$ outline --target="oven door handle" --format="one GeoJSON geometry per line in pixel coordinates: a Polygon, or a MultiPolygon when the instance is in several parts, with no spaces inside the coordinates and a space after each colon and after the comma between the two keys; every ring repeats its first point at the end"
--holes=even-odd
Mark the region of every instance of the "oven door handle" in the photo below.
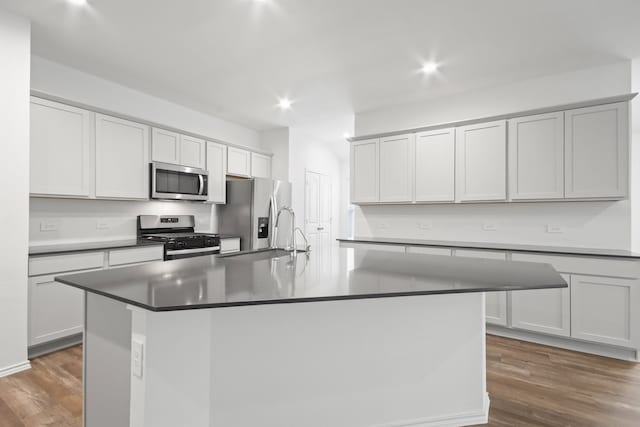
{"type": "Polygon", "coordinates": [[[193,254],[211,252],[215,252],[220,250],[220,246],[214,246],[212,247],[197,248],[193,248],[174,250],[167,250],[166,253],[168,255],[176,255],[193,254]]]}

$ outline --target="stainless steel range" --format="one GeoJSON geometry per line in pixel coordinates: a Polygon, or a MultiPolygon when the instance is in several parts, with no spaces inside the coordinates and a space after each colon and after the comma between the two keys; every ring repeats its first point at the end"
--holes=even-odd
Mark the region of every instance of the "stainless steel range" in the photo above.
{"type": "Polygon", "coordinates": [[[164,260],[171,260],[199,256],[212,255],[220,253],[220,238],[218,234],[202,233],[195,233],[195,217],[192,215],[140,215],[137,220],[138,236],[139,239],[155,241],[164,243],[164,260]]]}

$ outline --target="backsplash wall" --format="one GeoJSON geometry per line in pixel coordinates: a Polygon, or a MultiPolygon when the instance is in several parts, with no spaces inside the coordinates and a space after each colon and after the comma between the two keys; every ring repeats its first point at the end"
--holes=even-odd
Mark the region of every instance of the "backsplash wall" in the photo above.
{"type": "Polygon", "coordinates": [[[402,205],[356,206],[354,223],[355,237],[387,237],[463,241],[487,242],[623,249],[631,249],[631,231],[629,213],[629,200],[613,202],[576,202],[463,204],[431,205],[402,205]]]}
{"type": "Polygon", "coordinates": [[[136,237],[136,223],[137,215],[144,214],[191,214],[196,216],[196,230],[204,232],[217,232],[216,205],[193,202],[155,201],[123,201],[101,200],[86,200],[43,198],[31,197],[30,202],[29,229],[29,241],[30,245],[128,239],[136,237]],[[46,231],[41,230],[43,222],[45,227],[52,226],[56,230],[46,231]]]}

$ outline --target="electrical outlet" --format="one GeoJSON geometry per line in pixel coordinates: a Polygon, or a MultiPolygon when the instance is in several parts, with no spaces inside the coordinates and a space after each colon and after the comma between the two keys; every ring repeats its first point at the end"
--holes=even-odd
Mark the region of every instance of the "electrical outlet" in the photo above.
{"type": "Polygon", "coordinates": [[[496,224],[492,223],[485,223],[482,225],[482,229],[485,231],[496,231],[497,229],[497,228],[496,224]]]}
{"type": "Polygon", "coordinates": [[[428,230],[432,229],[432,223],[430,222],[419,222],[418,224],[418,228],[422,230],[428,230]]]}
{"type": "Polygon", "coordinates": [[[96,222],[96,229],[101,230],[105,230],[110,228],[109,226],[109,222],[100,220],[96,222]]]}
{"type": "Polygon", "coordinates": [[[49,220],[44,220],[40,222],[40,231],[45,232],[53,231],[57,231],[58,229],[58,225],[56,222],[49,220]]]}
{"type": "Polygon", "coordinates": [[[144,347],[143,343],[135,339],[132,342],[132,374],[138,378],[142,378],[143,374],[143,367],[144,347]]]}
{"type": "Polygon", "coordinates": [[[384,221],[380,221],[379,223],[378,221],[378,228],[381,229],[385,229],[389,228],[389,226],[388,222],[384,221]]]}
{"type": "Polygon", "coordinates": [[[564,233],[565,230],[563,226],[559,225],[548,224],[547,227],[547,233],[564,233]]]}

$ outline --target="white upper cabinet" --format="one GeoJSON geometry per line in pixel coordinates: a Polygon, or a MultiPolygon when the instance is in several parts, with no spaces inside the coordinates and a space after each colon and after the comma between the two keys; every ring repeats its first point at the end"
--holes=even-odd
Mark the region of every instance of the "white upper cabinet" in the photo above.
{"type": "Polygon", "coordinates": [[[206,141],[202,139],[197,138],[158,128],[152,128],[152,161],[161,162],[203,169],[206,167],[206,141]]]}
{"type": "Polygon", "coordinates": [[[389,137],[380,139],[378,151],[379,153],[379,202],[410,202],[413,198],[413,164],[412,160],[414,147],[414,134],[389,137]]]}
{"type": "Polygon", "coordinates": [[[94,113],[81,109],[37,98],[31,98],[30,164],[30,194],[39,195],[78,197],[87,197],[91,196],[92,180],[92,172],[91,153],[93,146],[93,137],[92,130],[94,113]]]}
{"type": "Polygon", "coordinates": [[[497,121],[460,127],[456,129],[456,197],[458,201],[489,201],[506,200],[506,121],[497,121]]]}
{"type": "Polygon", "coordinates": [[[379,139],[368,140],[355,142],[351,143],[351,203],[358,203],[379,202],[379,139]]]}
{"type": "Polygon", "coordinates": [[[224,145],[212,142],[207,142],[207,169],[209,174],[208,177],[208,202],[226,204],[226,186],[227,152],[227,147],[224,145]]]}
{"type": "Polygon", "coordinates": [[[629,115],[627,102],[570,110],[565,113],[566,126],[565,131],[565,194],[567,198],[592,198],[609,197],[622,198],[627,195],[628,165],[628,127],[629,115]]]}
{"type": "Polygon", "coordinates": [[[240,149],[235,147],[228,147],[227,154],[227,174],[245,177],[251,177],[251,153],[247,150],[240,149]]]}
{"type": "Polygon", "coordinates": [[[416,202],[436,202],[455,201],[455,132],[453,128],[438,130],[418,133],[415,137],[415,154],[413,164],[415,175],[414,185],[416,202]]]}
{"type": "Polygon", "coordinates": [[[255,177],[266,178],[272,178],[271,163],[271,157],[266,155],[251,152],[251,176],[255,177]]]}
{"type": "Polygon", "coordinates": [[[134,199],[149,199],[149,127],[141,124],[96,113],[96,197],[134,199]]]}
{"type": "Polygon", "coordinates": [[[180,156],[179,163],[180,165],[202,169],[206,169],[206,148],[207,144],[205,140],[184,135],[180,135],[180,156]]]}
{"type": "Polygon", "coordinates": [[[175,164],[180,164],[180,135],[177,133],[162,129],[156,128],[152,128],[152,160],[154,161],[175,164]]]}
{"type": "Polygon", "coordinates": [[[511,199],[515,200],[530,199],[558,199],[564,197],[564,112],[524,117],[509,120],[509,194],[511,199]]]}

